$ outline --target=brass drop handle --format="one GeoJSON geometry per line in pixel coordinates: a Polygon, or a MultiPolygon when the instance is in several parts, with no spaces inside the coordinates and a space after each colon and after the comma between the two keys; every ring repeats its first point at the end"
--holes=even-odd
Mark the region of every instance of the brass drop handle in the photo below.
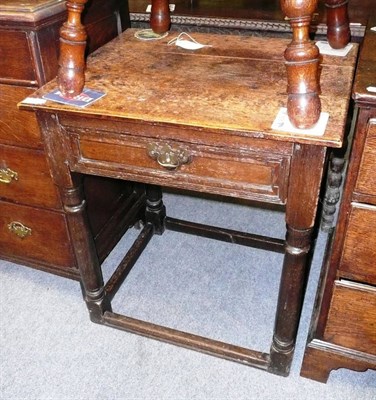
{"type": "Polygon", "coordinates": [[[0,183],[9,184],[14,180],[17,181],[18,179],[18,173],[8,168],[1,168],[0,171],[0,183]]]}
{"type": "Polygon", "coordinates": [[[10,223],[9,222],[8,227],[9,231],[11,232],[22,239],[23,239],[28,236],[31,235],[32,231],[31,228],[28,227],[17,221],[14,221],[10,223]]]}
{"type": "Polygon", "coordinates": [[[147,147],[147,152],[150,157],[157,160],[158,164],[167,169],[177,169],[180,165],[188,163],[192,160],[192,157],[188,150],[180,147],[173,147],[167,144],[154,143],[150,143],[147,147]]]}

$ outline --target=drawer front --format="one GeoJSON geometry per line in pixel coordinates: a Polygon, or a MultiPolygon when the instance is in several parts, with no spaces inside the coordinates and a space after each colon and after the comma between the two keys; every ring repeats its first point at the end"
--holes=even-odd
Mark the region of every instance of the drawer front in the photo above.
{"type": "Polygon", "coordinates": [[[324,334],[324,340],[342,346],[374,355],[376,355],[376,288],[371,286],[362,285],[344,281],[337,281],[335,285],[327,322],[324,334]]]}
{"type": "Polygon", "coordinates": [[[24,147],[32,147],[34,148],[41,147],[41,137],[37,121],[34,112],[22,111],[18,110],[17,105],[19,102],[35,91],[35,89],[0,84],[0,142],[2,143],[20,145],[24,147]]]}
{"type": "Polygon", "coordinates": [[[375,172],[376,168],[376,119],[370,119],[367,129],[367,135],[365,144],[363,152],[359,171],[355,189],[355,192],[363,194],[376,196],[376,176],[375,172]]]}
{"type": "Polygon", "coordinates": [[[376,284],[376,207],[353,203],[351,210],[345,237],[343,253],[340,265],[340,270],[348,273],[354,276],[354,279],[359,280],[373,284],[376,284]]]}
{"type": "Polygon", "coordinates": [[[0,198],[14,201],[14,202],[43,207],[54,208],[61,208],[60,198],[56,187],[53,182],[48,168],[46,158],[44,152],[11,146],[0,145],[0,198]]]}
{"type": "Polygon", "coordinates": [[[30,82],[28,83],[35,84],[36,79],[29,47],[28,38],[26,32],[16,31],[0,30],[0,82],[2,78],[30,82]]]}
{"type": "Polygon", "coordinates": [[[242,150],[234,149],[225,151],[218,147],[175,141],[162,141],[146,138],[127,136],[122,138],[121,143],[99,141],[84,134],[73,138],[72,146],[75,157],[75,165],[71,168],[85,172],[95,172],[100,175],[103,173],[131,180],[187,189],[202,191],[254,200],[273,202],[281,205],[285,202],[290,160],[288,156],[272,154],[266,151],[261,154],[252,149],[242,150]],[[187,159],[175,170],[162,165],[166,160],[166,152],[172,160],[179,151],[184,153],[187,159]],[[150,149],[150,144],[154,144],[154,159],[150,149]]]}
{"type": "Polygon", "coordinates": [[[0,201],[0,254],[7,258],[34,262],[60,269],[73,268],[75,266],[72,249],[70,243],[65,218],[63,214],[56,212],[33,208],[0,201]]]}

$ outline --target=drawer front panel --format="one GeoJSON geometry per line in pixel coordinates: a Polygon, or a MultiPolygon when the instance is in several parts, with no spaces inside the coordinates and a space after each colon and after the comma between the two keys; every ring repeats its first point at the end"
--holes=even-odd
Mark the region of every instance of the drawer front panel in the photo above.
{"type": "Polygon", "coordinates": [[[16,257],[17,258],[35,262],[39,262],[43,265],[49,265],[56,268],[74,268],[73,252],[68,237],[68,232],[64,215],[56,212],[33,208],[0,201],[0,259],[2,254],[8,258],[16,257]]]}
{"type": "MultiPolygon", "coordinates": [[[[286,190],[290,161],[290,157],[264,153],[262,156],[251,151],[236,151],[224,153],[220,148],[173,141],[167,142],[174,150],[179,149],[189,154],[190,160],[173,170],[166,168],[148,154],[151,140],[144,138],[126,137],[122,144],[101,142],[81,137],[72,141],[76,165],[72,167],[83,172],[91,172],[95,169],[96,173],[101,174],[101,169],[118,177],[142,182],[209,192],[255,200],[273,202],[279,204],[284,204],[286,197],[286,190]]],[[[157,143],[161,148],[166,143],[157,143]]]]}
{"type": "Polygon", "coordinates": [[[0,145],[0,197],[6,199],[25,204],[51,208],[60,208],[61,204],[57,189],[52,180],[43,151],[25,149],[17,147],[0,145]]]}
{"type": "Polygon", "coordinates": [[[376,288],[374,287],[342,281],[337,281],[335,285],[327,323],[323,339],[335,344],[367,353],[376,355],[376,288]]]}
{"type": "Polygon", "coordinates": [[[349,220],[344,243],[344,248],[340,266],[341,271],[354,275],[354,279],[376,284],[376,207],[363,205],[354,203],[351,209],[349,220]]]}
{"type": "Polygon", "coordinates": [[[24,147],[32,147],[34,148],[41,147],[41,139],[38,124],[34,112],[24,111],[18,110],[17,105],[18,103],[32,93],[35,89],[0,84],[0,142],[2,143],[20,145],[24,147]]]}
{"type": "Polygon", "coordinates": [[[20,80],[27,81],[31,83],[35,83],[35,74],[29,48],[28,39],[25,32],[0,30],[0,78],[20,80]]]}
{"type": "Polygon", "coordinates": [[[376,197],[376,173],[375,175],[376,167],[376,119],[372,119],[369,123],[367,129],[367,136],[363,153],[355,189],[355,192],[368,195],[372,195],[376,197]]]}

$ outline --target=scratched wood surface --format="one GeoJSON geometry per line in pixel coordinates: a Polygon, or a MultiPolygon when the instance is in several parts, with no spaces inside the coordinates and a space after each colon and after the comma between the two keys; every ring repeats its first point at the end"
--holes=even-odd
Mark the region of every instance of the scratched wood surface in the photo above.
{"type": "MultiPolygon", "coordinates": [[[[244,37],[194,33],[195,40],[211,46],[195,51],[182,49],[166,43],[177,35],[171,33],[167,38],[157,41],[140,41],[134,37],[135,30],[131,29],[93,54],[89,59],[86,74],[86,87],[106,92],[106,96],[87,107],[82,109],[51,102],[33,108],[56,110],[65,110],[76,113],[100,115],[195,127],[201,127],[225,131],[229,134],[264,137],[282,140],[314,143],[336,147],[341,145],[350,94],[357,51],[356,43],[346,57],[324,56],[322,60],[321,79],[321,90],[322,110],[330,115],[328,126],[323,137],[313,134],[272,131],[271,126],[280,108],[286,106],[286,75],[283,54],[289,39],[244,37]]],[[[34,96],[40,97],[56,88],[56,82],[52,81],[34,96]]]]}

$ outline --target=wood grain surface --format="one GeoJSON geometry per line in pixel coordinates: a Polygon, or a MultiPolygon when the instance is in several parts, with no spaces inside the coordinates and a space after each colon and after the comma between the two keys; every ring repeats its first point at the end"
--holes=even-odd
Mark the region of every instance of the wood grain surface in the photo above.
{"type": "MultiPolygon", "coordinates": [[[[205,34],[193,34],[198,42],[211,45],[195,52],[166,44],[175,36],[174,33],[159,41],[140,41],[134,37],[135,30],[128,30],[119,38],[98,50],[89,58],[86,73],[86,87],[105,92],[106,96],[86,108],[82,109],[50,102],[34,108],[75,112],[147,121],[223,130],[228,134],[271,138],[275,140],[295,141],[340,147],[342,141],[357,50],[356,43],[346,57],[323,56],[321,64],[320,94],[323,112],[329,112],[330,118],[325,134],[321,137],[314,134],[273,131],[271,126],[280,108],[287,106],[286,77],[283,53],[288,43],[287,39],[245,37],[205,34]]],[[[53,80],[34,96],[41,97],[57,87],[53,80]]]]}

